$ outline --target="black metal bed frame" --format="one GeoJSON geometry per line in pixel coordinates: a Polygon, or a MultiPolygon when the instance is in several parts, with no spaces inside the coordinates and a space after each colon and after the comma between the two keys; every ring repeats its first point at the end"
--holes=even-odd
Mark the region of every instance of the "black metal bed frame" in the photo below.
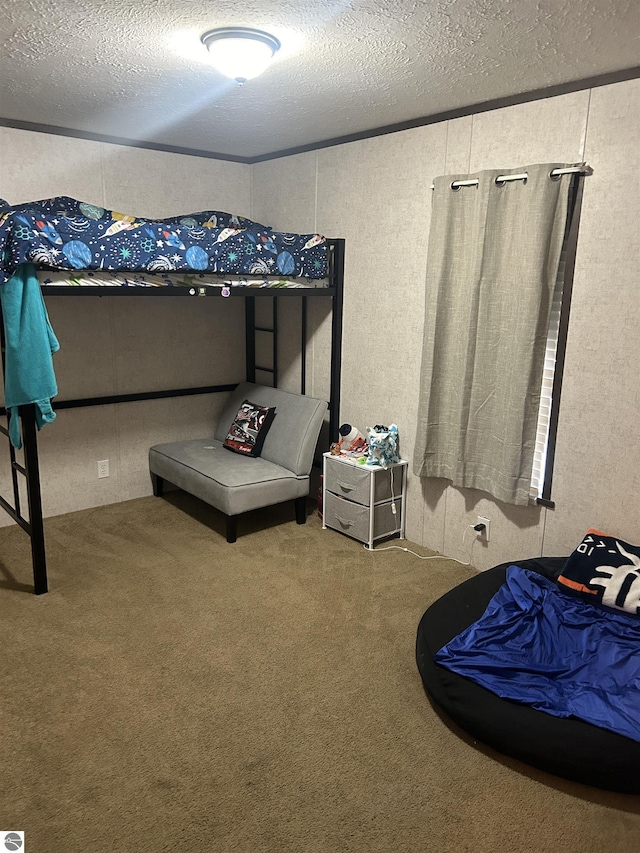
{"type": "MultiPolygon", "coordinates": [[[[256,382],[256,372],[271,374],[273,387],[278,387],[278,299],[297,297],[302,298],[301,347],[301,374],[300,393],[306,394],[307,301],[309,297],[330,296],[332,301],[329,425],[330,440],[337,439],[339,426],[345,241],[341,239],[326,240],[329,253],[328,288],[231,288],[229,295],[245,299],[245,324],[246,380],[256,382]],[[256,365],[256,331],[273,334],[272,366],[256,365]],[[272,326],[256,326],[256,298],[272,297],[272,326]]],[[[0,494],[0,505],[31,539],[34,594],[40,595],[48,591],[45,542],[40,480],[35,405],[19,406],[23,447],[24,466],[18,462],[15,450],[9,441],[13,503],[0,494]],[[19,475],[25,477],[27,500],[27,518],[22,514],[19,475]]],[[[221,296],[221,288],[212,286],[150,288],[72,287],[51,285],[46,287],[46,295],[198,296],[221,296]]],[[[230,384],[87,398],[54,402],[54,410],[229,391],[235,388],[236,384],[230,384]]],[[[4,326],[0,302],[0,335],[3,377],[5,362],[4,326]]],[[[0,424],[0,432],[9,440],[9,430],[0,424]]],[[[0,415],[7,415],[6,410],[0,406],[0,415]]]]}

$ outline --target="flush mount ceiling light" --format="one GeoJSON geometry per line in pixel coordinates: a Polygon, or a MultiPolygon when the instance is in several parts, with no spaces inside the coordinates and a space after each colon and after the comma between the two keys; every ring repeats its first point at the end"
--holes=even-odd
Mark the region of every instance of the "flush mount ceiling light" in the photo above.
{"type": "Polygon", "coordinates": [[[201,41],[208,49],[214,67],[227,77],[242,83],[259,75],[264,71],[282,44],[277,38],[263,31],[242,27],[221,27],[204,33],[201,37],[201,41]]]}

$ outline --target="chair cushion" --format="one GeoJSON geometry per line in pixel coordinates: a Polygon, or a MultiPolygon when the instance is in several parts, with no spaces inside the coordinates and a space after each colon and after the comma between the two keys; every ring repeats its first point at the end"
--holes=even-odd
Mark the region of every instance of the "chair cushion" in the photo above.
{"type": "Polygon", "coordinates": [[[162,444],[152,447],[149,452],[149,464],[151,472],[208,503],[228,515],[236,515],[254,509],[306,496],[309,490],[309,476],[297,476],[290,471],[261,457],[249,457],[228,453],[221,440],[207,438],[162,444]]]}

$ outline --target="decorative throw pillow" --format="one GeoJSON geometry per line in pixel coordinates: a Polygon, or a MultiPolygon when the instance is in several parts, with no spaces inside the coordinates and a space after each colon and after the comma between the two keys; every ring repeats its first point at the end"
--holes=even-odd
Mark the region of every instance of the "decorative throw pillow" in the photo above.
{"type": "Polygon", "coordinates": [[[247,456],[256,457],[260,456],[265,439],[276,413],[277,409],[259,405],[245,399],[238,411],[222,446],[232,451],[247,456]]]}
{"type": "Polygon", "coordinates": [[[631,545],[599,531],[590,529],[581,543],[569,557],[557,581],[560,589],[567,593],[584,599],[597,606],[634,615],[640,617],[640,547],[631,545]]]}

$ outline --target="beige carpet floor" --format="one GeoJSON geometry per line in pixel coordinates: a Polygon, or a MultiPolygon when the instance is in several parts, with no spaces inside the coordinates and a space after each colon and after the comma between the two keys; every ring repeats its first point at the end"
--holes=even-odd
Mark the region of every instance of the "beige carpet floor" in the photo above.
{"type": "Polygon", "coordinates": [[[237,544],[227,545],[221,516],[186,495],[171,492],[166,499],[147,498],[52,518],[46,524],[51,592],[38,598],[32,594],[28,539],[18,528],[0,528],[0,621],[2,641],[0,672],[0,828],[25,830],[27,853],[87,853],[184,851],[227,853],[414,853],[487,853],[525,851],[540,853],[637,853],[640,849],[640,797],[604,792],[547,775],[481,746],[440,717],[426,698],[414,659],[415,632],[421,615],[431,602],[474,572],[450,560],[421,560],[398,550],[369,554],[357,542],[322,528],[311,508],[306,526],[295,525],[289,506],[257,514],[241,525],[237,544]]]}

